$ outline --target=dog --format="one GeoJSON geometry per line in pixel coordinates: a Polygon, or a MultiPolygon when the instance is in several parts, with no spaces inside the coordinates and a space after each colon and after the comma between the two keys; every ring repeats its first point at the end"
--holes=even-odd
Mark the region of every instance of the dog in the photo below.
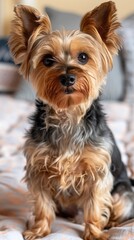
{"type": "Polygon", "coordinates": [[[47,15],[41,15],[39,11],[32,7],[24,5],[19,5],[15,6],[15,18],[12,23],[11,34],[9,42],[10,49],[15,62],[19,66],[20,72],[26,78],[30,80],[37,94],[36,109],[31,118],[31,127],[27,133],[24,151],[27,161],[25,169],[26,173],[25,178],[30,194],[33,200],[35,221],[31,227],[23,233],[26,240],[32,240],[38,237],[43,237],[50,233],[51,229],[51,224],[55,217],[55,213],[60,209],[67,213],[72,206],[83,210],[83,219],[85,227],[84,234],[84,240],[91,240],[96,239],[103,240],[108,238],[107,233],[102,230],[110,226],[114,226],[126,220],[134,217],[134,194],[124,165],[121,159],[121,155],[111,131],[107,125],[106,118],[100,102],[100,97],[107,73],[112,68],[113,62],[113,56],[118,53],[121,46],[121,41],[117,31],[120,26],[117,16],[117,10],[114,2],[110,1],[104,3],[85,14],[80,23],[80,30],[68,31],[52,31],[50,19],[47,15]]]}

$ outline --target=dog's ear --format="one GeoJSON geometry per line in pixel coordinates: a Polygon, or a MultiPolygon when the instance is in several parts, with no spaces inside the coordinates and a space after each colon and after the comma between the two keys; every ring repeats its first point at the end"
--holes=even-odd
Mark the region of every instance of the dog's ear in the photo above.
{"type": "Polygon", "coordinates": [[[12,22],[11,28],[11,32],[9,42],[9,46],[15,62],[16,64],[20,64],[22,63],[24,59],[23,59],[28,49],[28,43],[29,39],[34,33],[39,34],[43,33],[44,34],[48,34],[51,30],[51,24],[49,19],[47,15],[45,16],[41,15],[39,11],[32,7],[25,5],[16,5],[14,9],[15,14],[15,18],[12,22]],[[37,28],[38,30],[36,33],[37,28]]]}
{"type": "Polygon", "coordinates": [[[90,12],[87,13],[83,18],[81,22],[80,29],[83,32],[92,36],[96,39],[99,40],[100,37],[106,45],[109,50],[112,54],[115,54],[118,50],[120,47],[120,39],[116,31],[120,26],[120,24],[117,19],[117,13],[116,15],[117,9],[116,11],[115,3],[111,1],[103,3],[98,7],[97,7],[90,12]]]}

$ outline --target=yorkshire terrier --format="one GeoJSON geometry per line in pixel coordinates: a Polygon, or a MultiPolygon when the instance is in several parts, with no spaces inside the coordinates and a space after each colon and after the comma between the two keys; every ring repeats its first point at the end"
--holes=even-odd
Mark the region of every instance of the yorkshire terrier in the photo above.
{"type": "Polygon", "coordinates": [[[105,115],[102,109],[99,98],[108,72],[112,67],[113,61],[113,55],[117,53],[120,48],[121,42],[117,30],[120,26],[117,17],[115,4],[111,1],[102,4],[86,14],[83,18],[80,25],[80,30],[68,31],[51,31],[51,23],[47,15],[43,16],[35,8],[24,5],[19,5],[15,7],[15,18],[13,21],[9,44],[15,63],[19,65],[20,71],[24,77],[30,79],[37,93],[36,110],[31,118],[32,126],[28,132],[24,150],[27,161],[25,179],[34,203],[34,212],[35,220],[32,226],[23,233],[26,240],[32,240],[38,237],[42,237],[50,233],[51,224],[55,217],[55,213],[60,209],[66,212],[72,205],[83,210],[83,220],[85,225],[84,240],[90,240],[97,239],[102,240],[107,239],[107,234],[102,230],[108,226],[113,226],[120,223],[125,220],[134,217],[134,194],[117,146],[115,140],[111,131],[107,125],[105,115]]]}

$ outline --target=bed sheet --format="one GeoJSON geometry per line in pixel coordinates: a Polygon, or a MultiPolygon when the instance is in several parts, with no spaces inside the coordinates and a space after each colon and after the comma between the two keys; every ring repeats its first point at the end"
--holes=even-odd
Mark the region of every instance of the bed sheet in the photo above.
{"type": "MultiPolygon", "coordinates": [[[[24,176],[24,170],[25,160],[22,149],[25,140],[24,135],[25,131],[29,128],[29,124],[27,118],[34,109],[34,105],[29,102],[17,100],[9,96],[3,95],[0,98],[0,240],[23,240],[22,232],[26,229],[27,224],[30,214],[30,204],[26,186],[22,179],[24,176]]],[[[129,155],[127,152],[126,135],[130,139],[128,131],[129,116],[131,115],[131,110],[128,104],[104,103],[104,108],[107,113],[108,122],[110,127],[115,134],[116,139],[123,156],[123,160],[127,167],[128,173],[132,177],[131,165],[129,166],[129,155]]],[[[52,230],[51,234],[43,238],[45,240],[81,240],[83,234],[84,226],[72,223],[64,219],[56,218],[52,226],[52,230]]],[[[134,240],[134,221],[132,220],[118,227],[109,229],[110,236],[110,240],[134,240]]]]}

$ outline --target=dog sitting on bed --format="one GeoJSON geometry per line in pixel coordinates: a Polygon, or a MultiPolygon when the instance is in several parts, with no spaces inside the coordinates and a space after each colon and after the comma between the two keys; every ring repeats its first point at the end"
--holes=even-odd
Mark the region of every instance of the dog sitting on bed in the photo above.
{"type": "Polygon", "coordinates": [[[112,133],[108,127],[106,121],[99,99],[102,87],[105,81],[105,76],[112,67],[113,61],[113,55],[117,53],[120,47],[120,39],[116,31],[121,26],[117,19],[115,4],[111,1],[102,4],[86,14],[83,18],[80,25],[80,30],[68,31],[51,31],[51,23],[47,15],[43,16],[35,9],[29,6],[23,5],[19,5],[15,7],[15,18],[12,24],[12,30],[9,45],[16,64],[20,64],[20,71],[25,77],[30,79],[37,93],[36,110],[31,119],[32,123],[32,127],[27,134],[27,138],[24,149],[25,155],[27,160],[25,180],[33,200],[35,221],[32,227],[24,232],[25,240],[32,240],[38,237],[42,237],[50,233],[51,224],[55,217],[55,213],[60,209],[67,211],[67,209],[74,205],[83,209],[83,213],[85,226],[84,239],[89,240],[97,239],[102,240],[109,238],[103,229],[108,226],[113,226],[118,224],[127,219],[134,217],[134,195],[118,148],[112,133]]]}

